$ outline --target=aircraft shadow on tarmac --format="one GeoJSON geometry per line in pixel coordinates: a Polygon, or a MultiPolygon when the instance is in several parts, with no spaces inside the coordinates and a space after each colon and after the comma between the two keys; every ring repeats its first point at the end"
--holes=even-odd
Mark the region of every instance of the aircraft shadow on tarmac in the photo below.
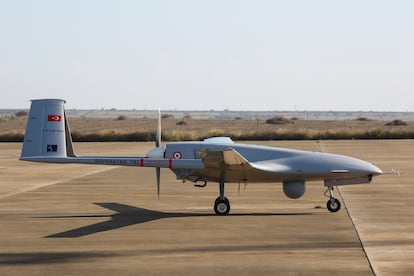
{"type": "MultiPolygon", "coordinates": [[[[94,224],[46,236],[45,238],[74,238],[117,229],[124,227],[143,223],[166,218],[197,217],[215,217],[218,215],[212,214],[188,213],[170,213],[151,210],[143,208],[135,207],[117,203],[93,203],[101,207],[117,212],[111,215],[87,215],[65,216],[42,217],[50,219],[53,218],[60,219],[71,218],[69,219],[78,218],[93,218],[106,217],[110,218],[109,220],[94,224]]],[[[228,216],[283,216],[306,215],[310,215],[313,213],[248,213],[246,214],[231,214],[228,216]]]]}

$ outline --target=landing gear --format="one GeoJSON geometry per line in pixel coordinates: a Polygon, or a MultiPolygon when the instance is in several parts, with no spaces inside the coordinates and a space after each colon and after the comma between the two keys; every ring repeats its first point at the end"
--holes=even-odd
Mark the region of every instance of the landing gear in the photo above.
{"type": "Polygon", "coordinates": [[[327,209],[331,212],[336,212],[340,210],[341,205],[339,200],[335,198],[333,198],[327,201],[327,209]]]}
{"type": "Polygon", "coordinates": [[[214,210],[217,215],[226,215],[229,213],[230,209],[230,203],[228,199],[224,196],[224,182],[222,181],[219,183],[220,187],[220,195],[215,201],[214,206],[214,210]]]}
{"type": "Polygon", "coordinates": [[[331,212],[336,212],[340,210],[341,206],[341,205],[340,201],[336,198],[334,197],[333,192],[333,186],[328,186],[328,188],[327,193],[329,190],[329,199],[327,202],[327,209],[331,212]]]}
{"type": "Polygon", "coordinates": [[[215,213],[218,215],[226,215],[229,213],[230,209],[230,203],[228,199],[226,198],[222,199],[219,197],[215,200],[214,209],[215,213]]]}

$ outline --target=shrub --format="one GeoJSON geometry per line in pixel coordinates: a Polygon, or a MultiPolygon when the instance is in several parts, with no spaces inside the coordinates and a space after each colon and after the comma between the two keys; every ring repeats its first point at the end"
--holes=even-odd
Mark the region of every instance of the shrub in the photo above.
{"type": "Polygon", "coordinates": [[[175,118],[174,115],[170,114],[164,114],[160,117],[163,119],[168,119],[169,118],[174,119],[175,118]]]}
{"type": "Polygon", "coordinates": [[[126,120],[127,118],[127,116],[123,115],[119,115],[117,119],[115,119],[119,121],[122,120],[126,120]]]}
{"type": "Polygon", "coordinates": [[[28,112],[26,111],[19,111],[15,113],[15,116],[18,117],[23,117],[28,115],[28,112]]]}
{"type": "Polygon", "coordinates": [[[23,133],[13,132],[9,132],[11,133],[5,133],[0,135],[0,142],[21,142],[23,141],[24,135],[23,133]]]}
{"type": "Polygon", "coordinates": [[[185,126],[189,124],[185,121],[181,120],[182,121],[178,121],[176,124],[176,125],[180,125],[185,126]]]}
{"type": "Polygon", "coordinates": [[[397,119],[395,120],[394,120],[385,124],[385,126],[405,126],[408,124],[402,120],[398,119],[397,119]]]}
{"type": "Polygon", "coordinates": [[[268,124],[288,124],[293,123],[291,124],[295,123],[293,121],[286,118],[282,116],[276,116],[274,117],[266,120],[267,125],[268,124]]]}

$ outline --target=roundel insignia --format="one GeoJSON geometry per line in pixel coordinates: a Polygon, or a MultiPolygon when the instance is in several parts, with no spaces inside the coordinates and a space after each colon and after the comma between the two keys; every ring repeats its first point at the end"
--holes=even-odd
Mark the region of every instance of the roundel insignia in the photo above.
{"type": "Polygon", "coordinates": [[[181,159],[182,157],[182,156],[181,152],[174,152],[173,155],[173,159],[181,159]]]}

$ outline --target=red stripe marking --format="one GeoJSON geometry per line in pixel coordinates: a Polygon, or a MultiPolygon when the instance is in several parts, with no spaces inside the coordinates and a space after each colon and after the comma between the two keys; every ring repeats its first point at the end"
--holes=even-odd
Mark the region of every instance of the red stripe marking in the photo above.
{"type": "Polygon", "coordinates": [[[172,159],[169,159],[169,167],[171,170],[172,166],[172,159]]]}

